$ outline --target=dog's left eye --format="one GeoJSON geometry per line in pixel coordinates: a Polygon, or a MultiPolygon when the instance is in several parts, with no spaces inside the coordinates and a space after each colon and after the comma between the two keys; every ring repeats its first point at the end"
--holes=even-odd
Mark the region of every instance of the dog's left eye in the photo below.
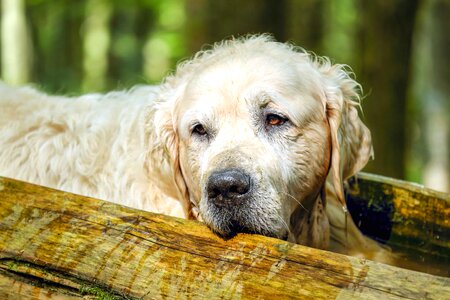
{"type": "Polygon", "coordinates": [[[201,135],[206,135],[207,133],[207,132],[203,125],[199,124],[195,125],[192,131],[192,133],[194,133],[203,136],[201,135]]]}
{"type": "Polygon", "coordinates": [[[288,119],[282,116],[275,114],[271,113],[273,114],[268,114],[266,117],[266,125],[269,126],[279,126],[284,124],[288,119]]]}

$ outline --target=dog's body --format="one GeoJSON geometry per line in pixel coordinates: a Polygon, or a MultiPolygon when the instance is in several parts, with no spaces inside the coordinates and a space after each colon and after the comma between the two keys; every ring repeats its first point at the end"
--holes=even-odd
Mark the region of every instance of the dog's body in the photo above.
{"type": "Polygon", "coordinates": [[[170,197],[177,197],[175,187],[169,183],[170,177],[164,167],[154,168],[155,172],[149,173],[150,163],[146,161],[150,140],[144,133],[144,115],[147,109],[152,106],[159,89],[158,87],[139,87],[127,92],[113,92],[105,95],[93,94],[75,98],[48,96],[28,87],[18,89],[0,84],[0,175],[6,176],[75,193],[102,199],[137,208],[176,216],[185,217],[179,202],[170,197]],[[162,184],[162,191],[157,187],[162,184]]]}
{"type": "Polygon", "coordinates": [[[0,85],[0,175],[19,179],[142,209],[176,216],[203,220],[218,234],[228,236],[238,232],[260,233],[315,247],[335,250],[385,261],[385,251],[374,242],[362,236],[350,218],[346,221],[343,205],[342,181],[355,173],[365,165],[371,154],[370,133],[360,120],[355,107],[358,103],[358,84],[348,76],[341,66],[333,66],[327,61],[320,62],[309,55],[290,46],[278,43],[265,36],[256,36],[245,39],[228,41],[215,46],[213,50],[203,52],[182,66],[160,86],[137,87],[127,92],[115,92],[104,95],[95,94],[74,98],[48,96],[30,88],[12,88],[0,85]]]}

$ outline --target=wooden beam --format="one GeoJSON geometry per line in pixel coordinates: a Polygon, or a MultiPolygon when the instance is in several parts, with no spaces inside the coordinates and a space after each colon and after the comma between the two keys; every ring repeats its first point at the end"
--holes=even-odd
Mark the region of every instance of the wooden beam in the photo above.
{"type": "Polygon", "coordinates": [[[365,260],[310,248],[263,236],[242,234],[228,240],[224,240],[213,234],[204,224],[141,211],[106,202],[0,177],[0,298],[15,297],[39,298],[63,296],[77,298],[88,294],[101,298],[147,298],[151,299],[170,298],[194,298],[202,299],[225,298],[307,298],[326,299],[357,297],[365,299],[418,298],[438,299],[450,295],[450,279],[402,269],[365,260]]]}
{"type": "Polygon", "coordinates": [[[359,173],[356,177],[352,178],[347,189],[347,203],[354,220],[365,234],[391,246],[398,253],[402,253],[397,263],[403,267],[424,271],[438,275],[450,277],[450,194],[431,190],[421,185],[391,178],[365,173],[359,173]]]}

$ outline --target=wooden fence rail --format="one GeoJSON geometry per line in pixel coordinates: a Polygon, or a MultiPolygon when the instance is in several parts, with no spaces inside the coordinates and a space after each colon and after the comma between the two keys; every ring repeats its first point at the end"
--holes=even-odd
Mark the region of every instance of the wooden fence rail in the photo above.
{"type": "Polygon", "coordinates": [[[229,240],[223,240],[212,233],[204,224],[136,210],[106,202],[0,177],[0,299],[24,297],[29,298],[74,298],[87,297],[106,299],[124,298],[173,299],[211,299],[220,298],[275,299],[298,298],[331,299],[337,298],[388,299],[441,299],[450,297],[450,279],[407,270],[356,258],[296,245],[276,239],[253,235],[241,234],[229,240]]]}

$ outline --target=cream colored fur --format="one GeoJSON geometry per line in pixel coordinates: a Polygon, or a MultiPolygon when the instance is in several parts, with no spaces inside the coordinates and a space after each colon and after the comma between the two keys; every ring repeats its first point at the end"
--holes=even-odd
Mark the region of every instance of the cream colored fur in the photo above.
{"type": "Polygon", "coordinates": [[[359,118],[356,109],[359,104],[359,86],[340,65],[333,65],[326,59],[320,59],[292,46],[275,42],[269,37],[261,35],[219,43],[210,50],[201,52],[192,59],[180,65],[174,75],[168,77],[161,86],[140,86],[128,91],[86,95],[72,98],[46,95],[30,87],[16,88],[0,85],[0,175],[19,179],[150,211],[181,217],[202,219],[217,233],[226,235],[231,220],[240,222],[246,230],[280,238],[303,244],[386,261],[387,253],[374,242],[362,236],[350,218],[345,222],[343,191],[343,180],[356,173],[365,165],[372,153],[370,133],[359,118]],[[212,205],[205,191],[209,176],[216,170],[240,168],[250,175],[254,183],[252,199],[238,209],[225,212],[212,205]],[[288,120],[282,126],[272,127],[266,124],[267,115],[274,112],[281,114],[288,120]],[[204,136],[196,135],[192,128],[200,123],[208,133],[204,136]]]}
{"type": "Polygon", "coordinates": [[[147,154],[151,147],[149,137],[145,135],[145,109],[154,105],[154,99],[159,91],[159,87],[137,87],[127,92],[115,92],[104,95],[94,94],[74,98],[51,96],[41,93],[30,87],[14,88],[0,84],[0,175],[14,178],[75,193],[102,199],[141,209],[184,217],[183,212],[178,201],[173,199],[176,195],[170,182],[170,177],[162,164],[156,174],[147,172],[148,167],[147,154]]]}

